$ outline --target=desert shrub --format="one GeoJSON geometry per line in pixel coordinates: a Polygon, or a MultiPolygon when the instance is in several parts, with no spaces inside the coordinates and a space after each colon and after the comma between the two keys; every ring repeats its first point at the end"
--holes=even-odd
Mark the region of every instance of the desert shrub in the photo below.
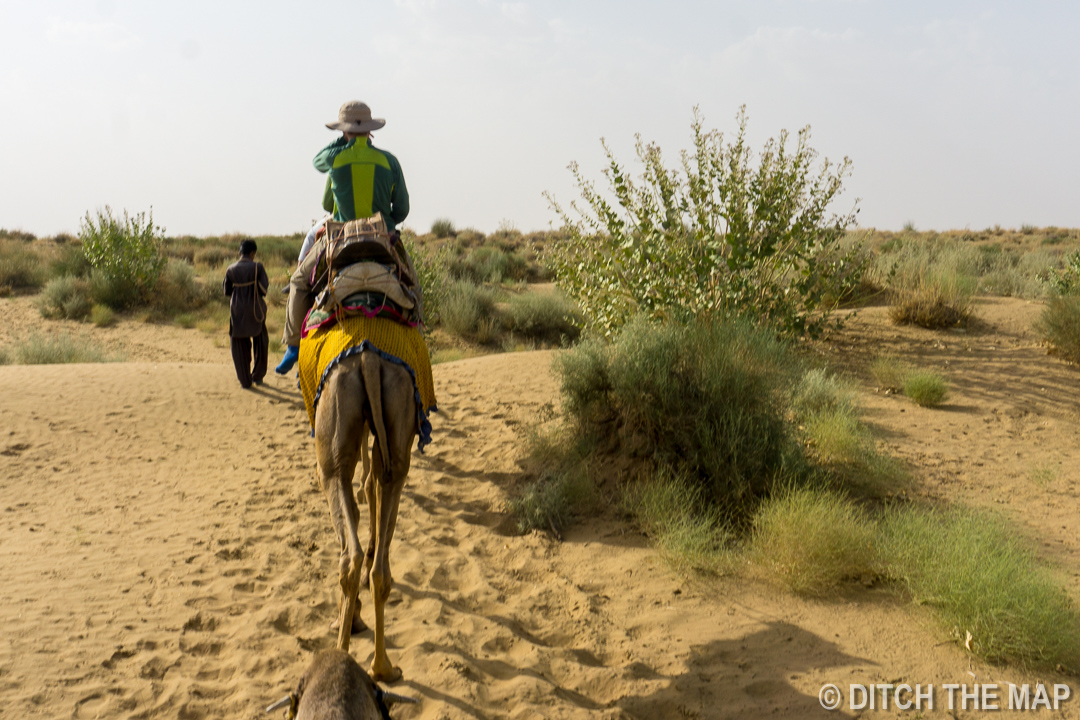
{"type": "Polygon", "coordinates": [[[824,595],[834,591],[844,580],[877,574],[877,529],[872,519],[841,494],[817,488],[804,487],[788,489],[765,501],[755,515],[747,556],[772,579],[793,592],[806,595],[824,595]]]}
{"type": "Polygon", "coordinates": [[[561,532],[575,513],[586,512],[592,508],[596,499],[595,486],[587,468],[588,439],[570,436],[561,424],[544,429],[534,428],[525,438],[527,462],[535,472],[536,479],[526,485],[522,492],[508,503],[508,509],[516,516],[518,530],[523,533],[534,530],[561,532]]]}
{"type": "Polygon", "coordinates": [[[563,236],[547,246],[546,259],[558,284],[580,305],[589,325],[609,337],[639,313],[651,319],[750,315],[789,334],[816,333],[827,324],[830,308],[821,306],[823,297],[841,298],[847,293],[840,285],[858,282],[865,257],[856,247],[837,251],[855,214],[829,215],[827,210],[841,190],[851,163],[846,159],[837,166],[826,161],[815,167],[817,154],[809,145],[809,127],[800,131],[793,151],[789,148],[787,131],[767,143],[754,164],[746,137],[746,115],[740,111],[736,138],[727,144],[719,131],[705,131],[697,115],[692,125],[694,150],[682,156],[681,171],[666,168],[659,147],[638,140],[637,155],[644,171],[633,179],[605,146],[609,163],[605,173],[615,204],[583,177],[576,164],[570,167],[585,204],[565,210],[549,196],[549,201],[564,223],[563,236]]]}
{"type": "Polygon", "coordinates": [[[108,327],[115,323],[115,313],[108,305],[94,304],[91,309],[90,314],[90,319],[93,324],[98,327],[108,327]]]}
{"type": "Polygon", "coordinates": [[[1037,561],[1030,547],[1011,531],[1001,518],[984,512],[968,510],[934,511],[898,510],[883,520],[882,549],[883,565],[891,577],[909,590],[915,601],[933,606],[954,638],[963,643],[971,633],[970,647],[978,655],[990,661],[1015,661],[1025,664],[1053,667],[1058,664],[1074,669],[1080,666],[1080,618],[1060,583],[1037,561]]]}
{"type": "Polygon", "coordinates": [[[495,305],[497,296],[495,291],[481,287],[466,281],[453,281],[448,284],[446,295],[441,302],[440,317],[443,326],[454,334],[483,343],[491,341],[495,337],[498,321],[495,305]]]}
{"type": "Polygon", "coordinates": [[[587,510],[594,497],[594,488],[584,464],[566,466],[527,485],[522,494],[509,502],[509,509],[516,515],[518,531],[523,533],[535,529],[546,531],[550,529],[559,534],[566,526],[574,511],[587,510]]]}
{"type": "Polygon", "coordinates": [[[530,339],[553,344],[566,344],[577,339],[583,319],[574,304],[559,293],[527,292],[523,294],[511,296],[503,319],[507,328],[516,335],[530,339]]]}
{"type": "Polygon", "coordinates": [[[11,230],[0,228],[0,241],[11,240],[23,243],[29,243],[37,239],[34,234],[20,230],[11,230]]]}
{"type": "Polygon", "coordinates": [[[903,392],[917,404],[924,407],[935,407],[939,405],[948,397],[948,387],[944,378],[939,374],[927,371],[915,371],[906,377],[903,386],[903,392]]]}
{"type": "Polygon", "coordinates": [[[81,223],[80,236],[86,258],[92,267],[91,282],[95,300],[118,309],[132,307],[145,301],[149,298],[166,266],[166,257],[163,251],[163,229],[153,223],[152,212],[130,215],[125,211],[122,219],[113,216],[111,209],[107,206],[92,217],[88,212],[81,223]]]}
{"type": "Polygon", "coordinates": [[[912,324],[931,329],[954,327],[966,323],[971,314],[971,305],[972,291],[949,279],[943,278],[941,283],[927,282],[915,288],[897,290],[889,309],[890,318],[898,324],[912,324]]]}
{"type": "Polygon", "coordinates": [[[91,267],[81,243],[76,240],[60,245],[51,262],[51,275],[55,277],[68,276],[82,278],[89,278],[91,267]]]}
{"type": "Polygon", "coordinates": [[[192,266],[185,261],[173,259],[168,262],[153,292],[153,306],[161,312],[169,316],[195,309],[202,306],[208,298],[208,292],[198,279],[192,266]]]}
{"type": "Polygon", "coordinates": [[[17,240],[0,239],[0,287],[5,287],[9,289],[31,289],[40,287],[44,283],[46,274],[44,266],[37,252],[25,242],[17,240]]]}
{"type": "Polygon", "coordinates": [[[193,263],[210,268],[215,268],[237,259],[237,251],[218,246],[210,246],[201,248],[195,251],[193,255],[193,263]]]}
{"type": "Polygon", "coordinates": [[[818,413],[837,410],[847,413],[853,413],[856,405],[856,391],[850,382],[846,381],[822,368],[812,368],[805,372],[799,380],[793,392],[793,406],[796,412],[802,419],[818,413]]]}
{"type": "Polygon", "coordinates": [[[447,218],[438,218],[432,223],[431,232],[437,238],[445,238],[455,236],[457,232],[452,221],[447,218]]]}
{"type": "Polygon", "coordinates": [[[555,367],[561,380],[565,410],[584,432],[611,442],[618,438],[627,452],[645,458],[701,489],[703,499],[722,508],[733,519],[741,519],[782,469],[796,460],[798,453],[790,424],[786,420],[786,388],[799,362],[773,334],[742,321],[659,325],[640,319],[625,327],[609,346],[594,338],[557,357],[555,367]]]}
{"type": "Polygon", "coordinates": [[[1080,363],[1080,295],[1070,294],[1050,297],[1047,301],[1036,324],[1036,329],[1055,349],[1062,358],[1073,363],[1080,363]]]}
{"type": "Polygon", "coordinates": [[[509,252],[490,245],[483,245],[471,250],[466,254],[453,260],[451,264],[451,273],[456,277],[479,283],[489,282],[498,283],[505,281],[523,281],[529,276],[529,265],[527,260],[517,253],[509,252]]]}
{"type": "Polygon", "coordinates": [[[55,319],[63,318],[80,320],[90,314],[92,303],[89,283],[85,280],[71,276],[64,276],[51,279],[45,286],[37,299],[37,307],[43,317],[55,319]]]}
{"type": "Polygon", "coordinates": [[[99,346],[88,340],[75,338],[66,334],[46,336],[34,334],[10,348],[8,358],[11,363],[28,365],[33,364],[97,363],[115,361],[115,358],[110,358],[99,346]]]}
{"type": "Polygon", "coordinates": [[[970,315],[971,300],[977,288],[982,260],[977,250],[954,241],[943,240],[938,238],[912,238],[898,240],[891,251],[878,256],[874,272],[893,293],[890,315],[894,322],[901,324],[915,324],[929,328],[949,327],[966,322],[970,315]]]}

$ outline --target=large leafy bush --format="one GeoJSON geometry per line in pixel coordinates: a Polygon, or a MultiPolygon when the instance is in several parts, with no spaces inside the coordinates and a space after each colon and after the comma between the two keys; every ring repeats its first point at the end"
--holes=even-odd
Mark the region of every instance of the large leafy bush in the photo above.
{"type": "Polygon", "coordinates": [[[107,205],[93,216],[88,211],[81,224],[80,237],[85,255],[93,270],[92,276],[95,299],[116,308],[129,307],[149,300],[167,263],[167,257],[163,251],[164,229],[154,225],[152,214],[140,213],[131,216],[125,211],[122,218],[115,217],[107,205]]]}
{"type": "Polygon", "coordinates": [[[600,192],[573,163],[570,167],[584,202],[564,208],[548,196],[564,224],[565,237],[551,245],[546,258],[559,285],[581,305],[589,325],[610,337],[637,313],[655,319],[748,315],[771,324],[787,334],[818,333],[827,322],[829,309],[822,300],[841,297],[858,282],[866,257],[857,247],[844,247],[845,230],[853,224],[856,210],[837,216],[828,210],[842,189],[842,180],[850,171],[850,161],[816,163],[817,153],[809,146],[809,127],[800,131],[792,151],[786,130],[766,143],[756,162],[746,140],[746,111],[740,110],[735,141],[726,143],[720,131],[706,131],[695,112],[692,152],[683,152],[680,169],[666,168],[659,146],[637,142],[637,155],[643,170],[635,180],[606,147],[610,195],[600,192]]]}

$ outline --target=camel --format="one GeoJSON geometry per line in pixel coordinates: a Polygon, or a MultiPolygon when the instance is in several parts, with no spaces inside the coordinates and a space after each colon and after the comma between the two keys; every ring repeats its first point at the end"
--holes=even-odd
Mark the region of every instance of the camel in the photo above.
{"type": "Polygon", "coordinates": [[[342,597],[338,621],[338,649],[348,651],[351,632],[365,628],[359,620],[359,588],[368,584],[375,609],[375,651],[370,676],[377,682],[394,682],[402,677],[401,669],[391,664],[385,649],[384,610],[392,583],[388,552],[395,529],[400,497],[410,466],[412,441],[417,432],[417,410],[413,378],[403,366],[383,358],[376,352],[367,350],[343,359],[327,377],[315,417],[315,442],[321,487],[329,505],[332,521],[341,544],[339,575],[342,597]],[[362,482],[369,511],[369,539],[365,553],[361,551],[358,535],[359,508],[353,490],[353,476],[361,453],[365,458],[362,482]],[[374,435],[370,471],[367,465],[367,436],[369,431],[374,435]]]}
{"type": "Polygon", "coordinates": [[[398,702],[417,703],[416,699],[387,692],[379,688],[347,652],[335,648],[322,650],[317,653],[294,691],[266,709],[269,714],[283,707],[289,707],[289,717],[298,720],[326,720],[332,718],[340,720],[390,720],[389,706],[398,702]]]}

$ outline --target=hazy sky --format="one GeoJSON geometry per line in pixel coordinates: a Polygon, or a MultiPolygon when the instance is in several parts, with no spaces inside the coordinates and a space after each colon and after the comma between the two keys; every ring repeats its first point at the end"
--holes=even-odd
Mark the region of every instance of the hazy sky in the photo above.
{"type": "Polygon", "coordinates": [[[324,127],[345,100],[364,99],[387,124],[373,140],[401,160],[413,204],[406,225],[423,232],[440,216],[488,232],[506,221],[523,230],[542,229],[555,220],[542,191],[566,203],[576,196],[566,165],[576,159],[587,175],[598,179],[604,164],[599,139],[604,136],[622,160],[632,161],[634,133],[659,143],[673,164],[689,142],[693,106],[699,105],[707,125],[731,133],[738,106],[746,104],[754,148],[780,131],[812,125],[812,145],[831,160],[849,156],[854,164],[839,211],[860,199],[860,225],[896,229],[909,220],[921,229],[1033,225],[1080,226],[1080,4],[1071,2],[871,0],[606,1],[386,0],[371,2],[0,0],[0,226],[45,234],[76,230],[84,212],[105,205],[135,211],[150,209],[169,234],[284,233],[305,230],[319,210],[323,180],[310,160],[335,135],[324,127]]]}

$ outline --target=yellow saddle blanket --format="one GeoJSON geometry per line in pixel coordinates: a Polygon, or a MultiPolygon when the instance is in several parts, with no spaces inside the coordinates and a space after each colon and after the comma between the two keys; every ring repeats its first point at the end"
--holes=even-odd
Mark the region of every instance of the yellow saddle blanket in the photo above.
{"type": "Polygon", "coordinates": [[[343,319],[329,327],[320,328],[301,340],[299,352],[299,382],[312,428],[314,428],[316,409],[322,389],[331,369],[344,358],[365,350],[374,350],[387,360],[403,365],[413,377],[418,411],[419,447],[421,451],[430,440],[431,427],[427,417],[429,412],[437,410],[430,359],[427,347],[418,329],[381,317],[356,316],[343,319]]]}

